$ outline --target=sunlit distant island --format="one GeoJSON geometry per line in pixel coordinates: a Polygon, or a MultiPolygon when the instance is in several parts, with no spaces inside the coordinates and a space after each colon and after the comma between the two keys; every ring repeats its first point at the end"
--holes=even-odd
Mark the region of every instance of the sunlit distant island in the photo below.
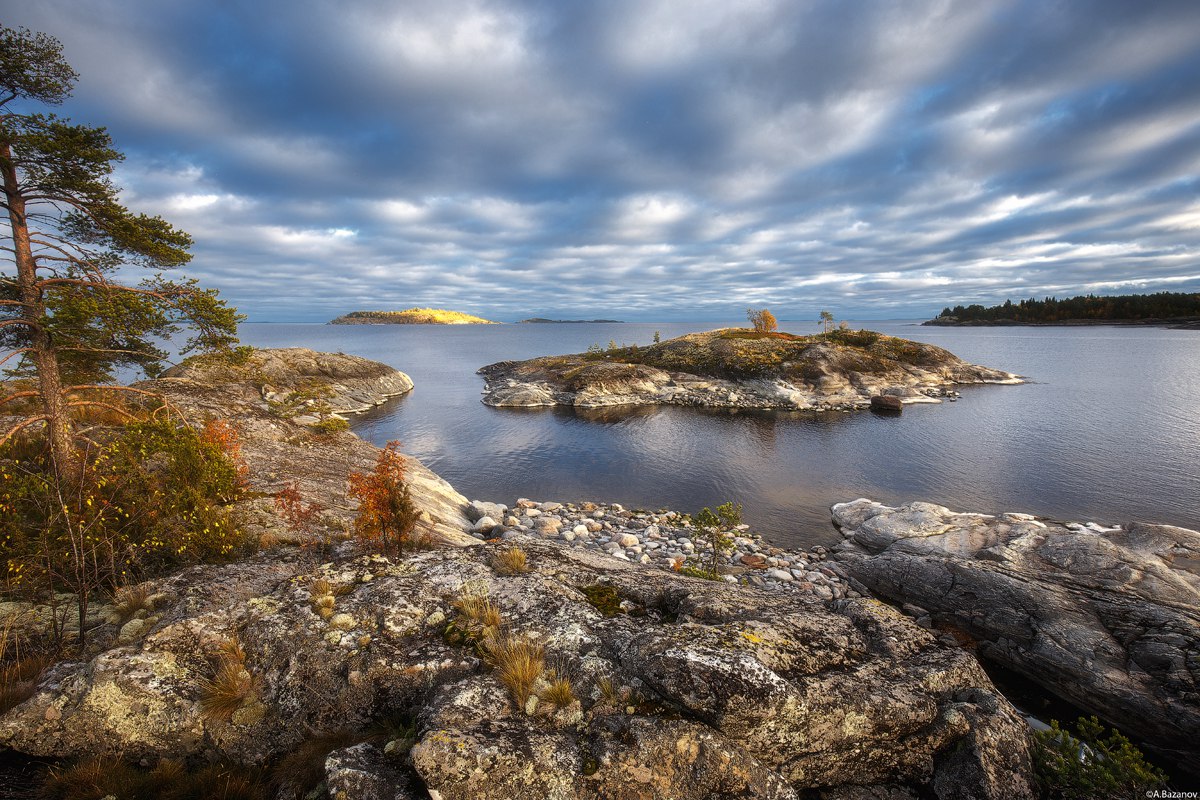
{"type": "Polygon", "coordinates": [[[375,324],[433,324],[450,325],[473,324],[501,324],[496,322],[462,312],[444,309],[414,307],[400,311],[354,311],[331,320],[330,324],[352,325],[375,324]]]}

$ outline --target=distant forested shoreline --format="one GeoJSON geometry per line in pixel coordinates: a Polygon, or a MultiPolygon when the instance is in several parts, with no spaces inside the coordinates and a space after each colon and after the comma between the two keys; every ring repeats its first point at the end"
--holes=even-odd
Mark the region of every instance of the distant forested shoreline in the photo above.
{"type": "Polygon", "coordinates": [[[1180,324],[1192,327],[1200,325],[1200,293],[1183,293],[1161,292],[1152,294],[1109,296],[1084,295],[1061,300],[1051,297],[1038,300],[1034,298],[987,307],[977,304],[944,308],[938,317],[923,324],[931,325],[1088,324],[1121,323],[1130,324],[1180,324]]]}

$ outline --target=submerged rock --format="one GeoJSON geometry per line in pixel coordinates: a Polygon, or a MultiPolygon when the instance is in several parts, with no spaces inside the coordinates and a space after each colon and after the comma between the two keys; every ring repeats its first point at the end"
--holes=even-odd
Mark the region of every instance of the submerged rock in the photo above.
{"type": "Polygon", "coordinates": [[[826,337],[777,333],[761,334],[743,329],[724,329],[687,335],[641,348],[625,347],[582,354],[500,362],[479,369],[485,380],[483,403],[495,406],[529,406],[566,405],[584,409],[614,406],[666,404],[713,407],[812,410],[866,408],[874,396],[886,396],[889,403],[940,402],[939,397],[956,394],[946,388],[957,384],[1022,383],[1017,375],[967,363],[941,348],[866,331],[837,331],[826,337]]]}
{"type": "Polygon", "coordinates": [[[1022,514],[989,515],[956,513],[940,506],[917,502],[895,508],[862,499],[833,506],[833,520],[847,539],[833,555],[846,571],[876,594],[913,607],[938,627],[956,629],[976,641],[979,654],[1019,673],[1057,695],[1160,748],[1194,771],[1200,748],[1200,533],[1172,526],[1135,523],[1127,526],[1067,525],[1022,514]]]}
{"type": "Polygon", "coordinates": [[[160,620],[144,638],[83,663],[60,664],[44,679],[34,696],[0,719],[0,744],[37,757],[71,757],[105,752],[150,759],[167,756],[268,765],[318,734],[368,729],[376,719],[400,716],[414,721],[411,757],[392,757],[371,745],[337,752],[325,763],[329,785],[369,787],[369,796],[388,797],[379,778],[400,770],[443,798],[587,797],[792,798],[811,788],[859,798],[884,789],[941,797],[1032,798],[1027,728],[967,652],[939,641],[884,604],[859,598],[826,604],[804,595],[763,591],[644,569],[559,543],[523,538],[529,572],[501,576],[489,565],[502,545],[435,550],[398,562],[348,552],[317,568],[301,557],[204,567],[166,582],[160,620]],[[490,597],[508,635],[538,642],[544,649],[544,667],[528,702],[519,701],[476,647],[449,634],[462,628],[455,602],[467,594],[490,597]],[[204,713],[202,702],[212,654],[231,638],[239,643],[250,682],[238,708],[229,717],[204,713]],[[336,616],[318,614],[317,587],[333,599],[336,616]],[[570,681],[567,698],[549,694],[549,681],[560,676],[570,681]]]}

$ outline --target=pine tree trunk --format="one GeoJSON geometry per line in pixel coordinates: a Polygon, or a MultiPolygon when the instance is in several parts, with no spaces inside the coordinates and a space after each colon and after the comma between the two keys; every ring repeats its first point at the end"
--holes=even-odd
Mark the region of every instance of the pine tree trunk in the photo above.
{"type": "Polygon", "coordinates": [[[45,316],[45,307],[38,281],[36,261],[33,256],[25,209],[25,199],[20,188],[9,142],[0,142],[0,165],[12,234],[14,257],[17,269],[18,296],[22,304],[18,318],[25,323],[29,331],[29,347],[37,374],[38,388],[55,470],[60,478],[75,474],[77,460],[72,446],[70,424],[66,412],[57,360],[50,335],[41,324],[45,316]]]}

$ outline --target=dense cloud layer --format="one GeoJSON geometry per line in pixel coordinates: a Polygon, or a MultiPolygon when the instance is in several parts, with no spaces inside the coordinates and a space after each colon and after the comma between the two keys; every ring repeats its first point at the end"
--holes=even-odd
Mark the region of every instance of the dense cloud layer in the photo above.
{"type": "Polygon", "coordinates": [[[437,305],[509,320],[530,316],[610,316],[645,320],[737,318],[746,305],[768,305],[782,318],[811,318],[822,307],[846,317],[928,316],[948,304],[1048,295],[1200,289],[1200,8],[1192,1],[1066,3],[921,0],[893,3],[626,0],[591,4],[478,0],[293,4],[271,0],[149,2],[42,0],[6,10],[4,22],[57,35],[82,78],[66,113],[83,122],[106,125],[129,157],[118,175],[134,208],[164,215],[195,235],[192,272],[257,320],[323,320],[352,309],[437,305]]]}

